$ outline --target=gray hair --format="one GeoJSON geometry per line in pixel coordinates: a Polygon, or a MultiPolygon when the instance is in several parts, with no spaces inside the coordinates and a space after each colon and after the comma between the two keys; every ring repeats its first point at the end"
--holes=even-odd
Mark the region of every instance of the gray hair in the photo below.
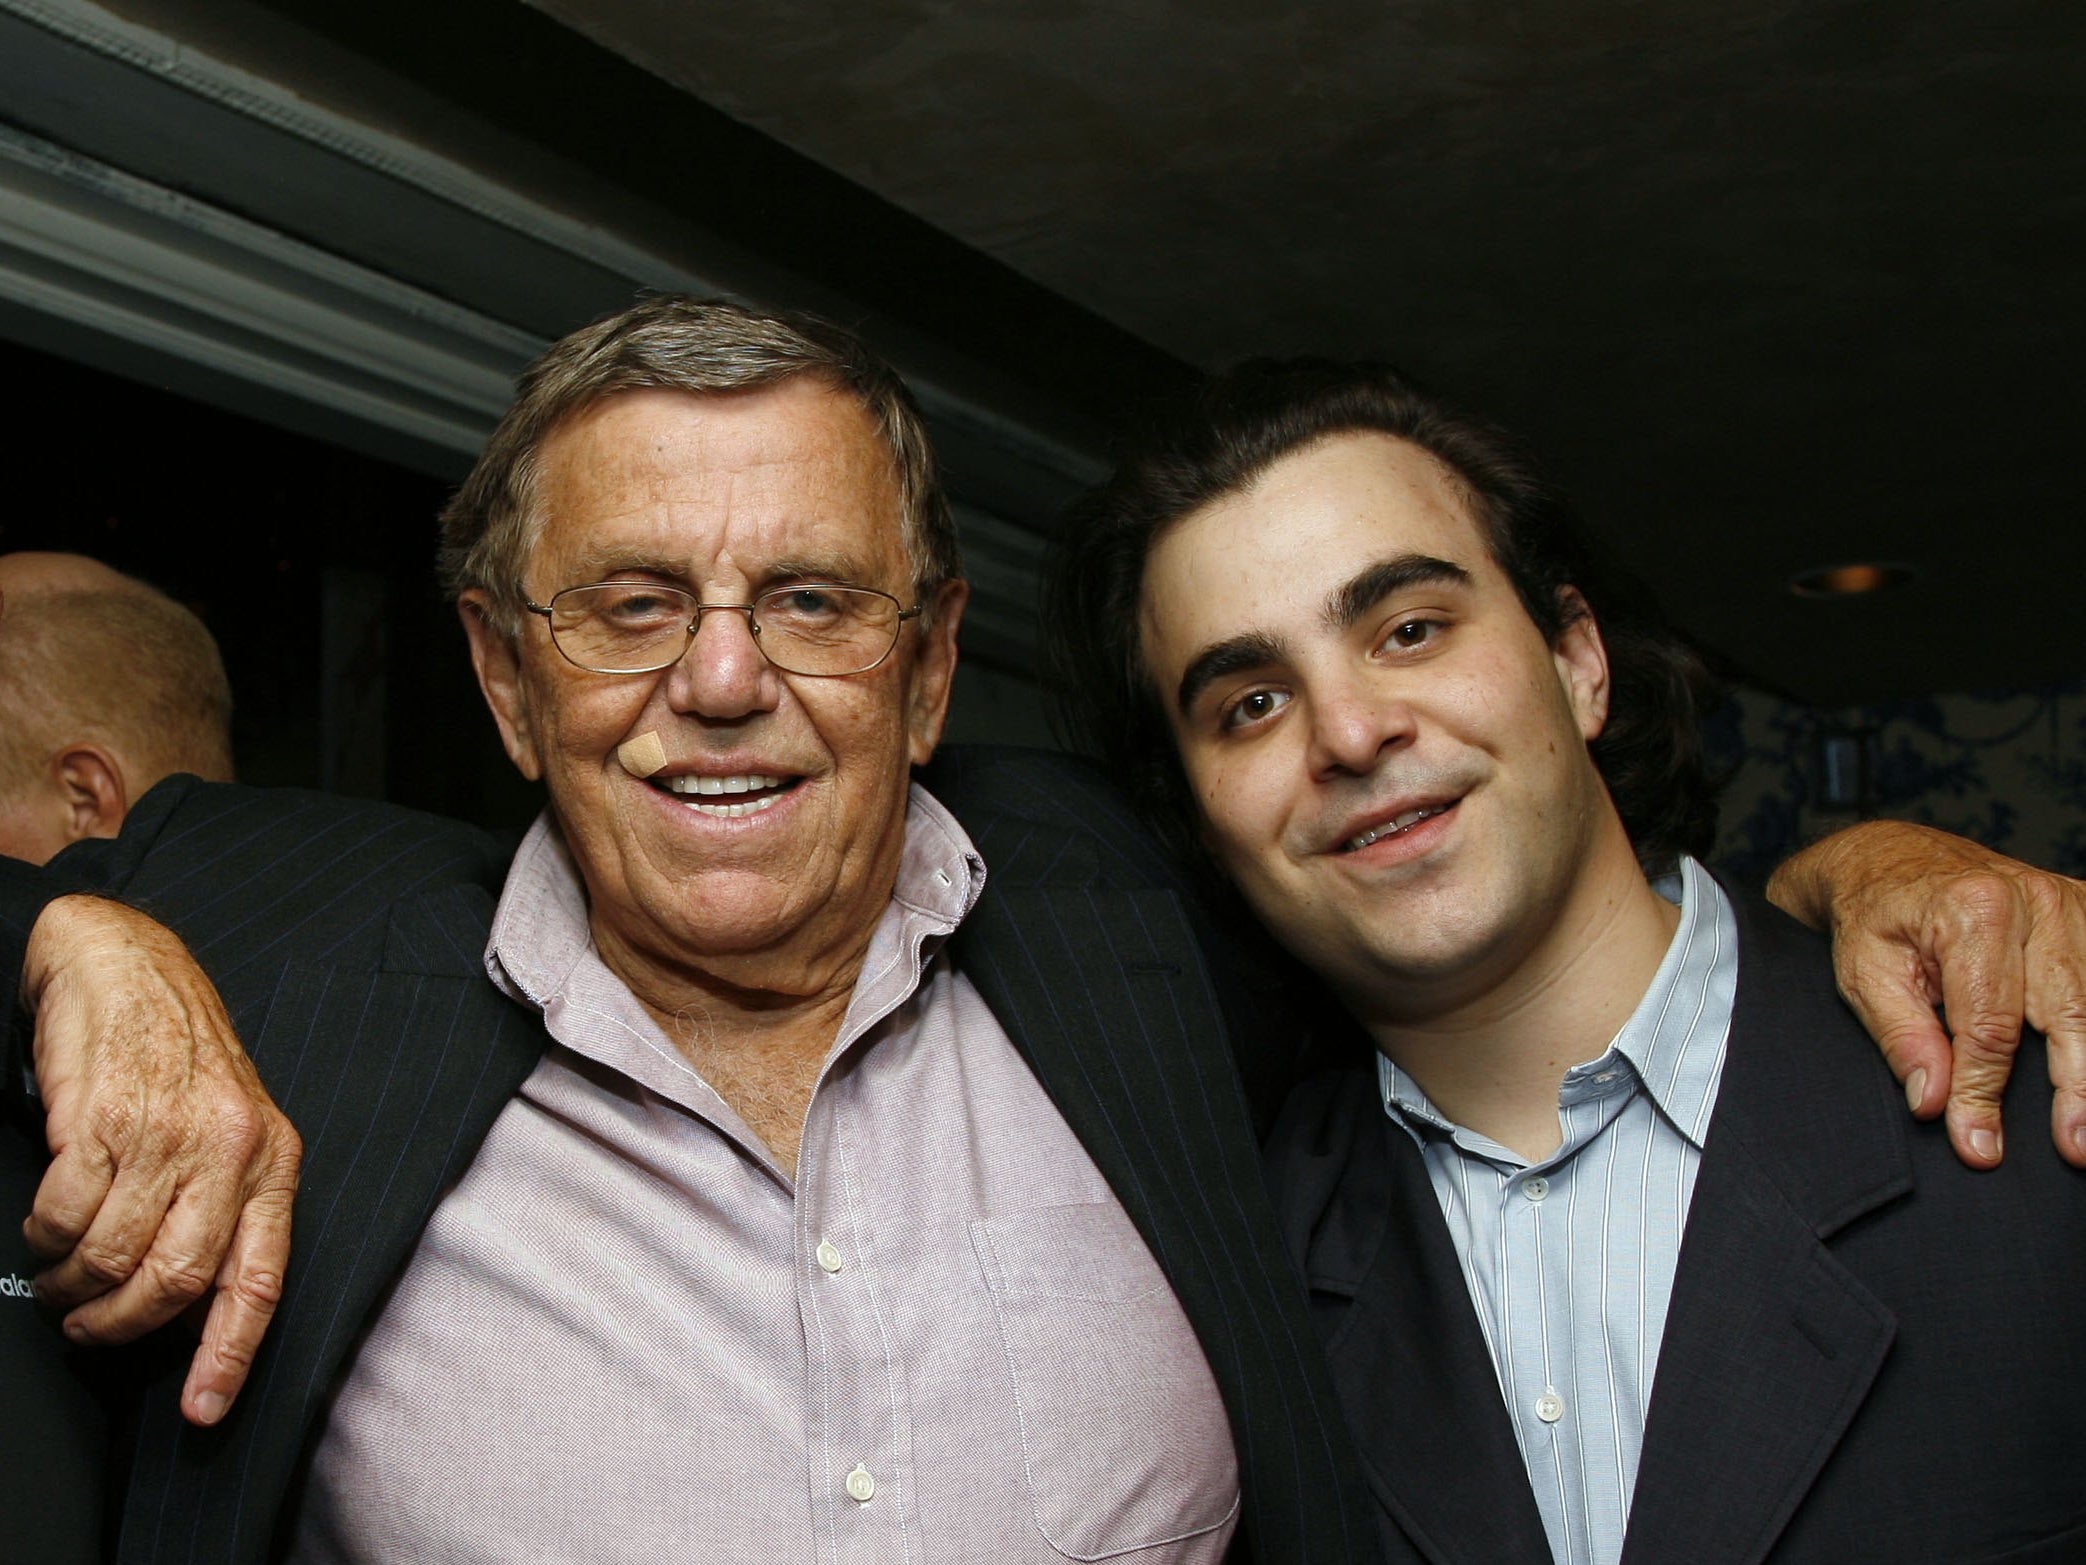
{"type": "Polygon", "coordinates": [[[567,418],[618,392],[642,389],[679,390],[701,395],[753,390],[812,375],[859,400],[892,455],[900,495],[906,553],[920,601],[931,605],[936,589],[962,572],[955,529],[920,409],[896,373],[846,329],[810,315],[763,312],[728,300],[662,294],[565,336],[521,374],[515,399],[488,441],[470,475],[442,513],[441,574],[452,597],[474,588],[489,594],[499,630],[515,636],[523,610],[522,570],[542,528],[534,494],[542,445],[567,418]]]}

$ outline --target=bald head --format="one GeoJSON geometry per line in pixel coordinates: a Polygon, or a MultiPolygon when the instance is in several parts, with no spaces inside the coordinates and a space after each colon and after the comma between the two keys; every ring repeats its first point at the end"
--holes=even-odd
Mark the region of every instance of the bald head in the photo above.
{"type": "Polygon", "coordinates": [[[154,589],[83,555],[21,552],[0,556],[0,853],[42,863],[75,839],[116,834],[131,803],[167,774],[186,771],[220,781],[231,777],[229,690],[215,643],[196,616],[154,589]]]}
{"type": "Polygon", "coordinates": [[[85,555],[52,552],[20,551],[0,555],[0,597],[60,592],[155,592],[149,586],[85,555]]]}

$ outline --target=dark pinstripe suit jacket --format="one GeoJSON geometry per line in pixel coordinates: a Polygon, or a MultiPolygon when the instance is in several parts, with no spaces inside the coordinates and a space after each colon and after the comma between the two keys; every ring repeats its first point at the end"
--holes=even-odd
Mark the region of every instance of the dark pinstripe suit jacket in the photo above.
{"type": "MultiPolygon", "coordinates": [[[[124,1561],[228,1562],[264,1559],[338,1375],[443,1191],[464,1171],[494,1117],[542,1054],[541,1025],[487,983],[481,960],[506,854],[481,833],[433,818],[323,795],[213,787],[180,778],[148,794],[117,843],[75,847],[41,877],[0,871],[0,962],[45,897],[61,889],[107,885],[180,931],[218,982],[265,1080],[308,1144],[288,1291],[248,1389],[223,1427],[199,1432],[178,1419],[179,1365],[168,1355],[144,1397],[121,1537],[124,1561]]],[[[1197,1330],[1232,1418],[1247,1506],[1242,1536],[1257,1561],[1327,1562],[1372,1556],[1371,1523],[1346,1433],[1259,1171],[1252,1121],[1230,1051],[1268,1048],[1242,964],[1210,952],[1219,937],[1088,766],[1039,752],[977,751],[948,753],[925,780],[971,832],[989,866],[987,892],[950,946],[1143,1232],[1197,1330]]]]}

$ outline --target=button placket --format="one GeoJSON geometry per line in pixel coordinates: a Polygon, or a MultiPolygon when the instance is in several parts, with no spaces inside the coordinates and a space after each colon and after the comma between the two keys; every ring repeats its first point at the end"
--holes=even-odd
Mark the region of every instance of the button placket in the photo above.
{"type": "Polygon", "coordinates": [[[799,1256],[798,1287],[811,1347],[811,1400],[806,1409],[806,1429],[814,1431],[813,1478],[842,1545],[837,1559],[820,1550],[822,1565],[839,1565],[848,1559],[900,1558],[918,1523],[907,1493],[911,1436],[905,1374],[896,1369],[879,1313],[884,1308],[877,1268],[878,1240],[862,1198],[875,1186],[876,1166],[860,1136],[851,1076],[824,1082],[809,1112],[797,1183],[799,1256]]]}

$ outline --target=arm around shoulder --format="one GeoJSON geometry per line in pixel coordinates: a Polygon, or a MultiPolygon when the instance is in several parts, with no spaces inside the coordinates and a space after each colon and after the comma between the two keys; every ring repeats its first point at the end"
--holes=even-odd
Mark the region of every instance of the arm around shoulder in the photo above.
{"type": "Polygon", "coordinates": [[[119,1343],[153,1330],[215,1290],[183,1397],[183,1409],[196,1422],[216,1422],[237,1393],[279,1298],[302,1148],[295,1131],[269,1098],[242,1049],[217,993],[177,937],[136,910],[99,898],[68,894],[45,905],[24,946],[22,995],[35,1016],[33,1051],[52,1160],[23,1231],[33,1251],[52,1264],[37,1279],[38,1298],[69,1312],[64,1330],[75,1343],[119,1343]]]}
{"type": "Polygon", "coordinates": [[[2086,1168],[2086,884],[2023,864],[1960,837],[1909,822],[1875,821],[1850,827],[1807,848],[1777,869],[1768,893],[1787,913],[1834,935],[1834,964],[1841,991],[1890,1061],[1916,1114],[1927,1119],[1947,1108],[1949,1136],[1966,1163],[1989,1168],[2004,1154],[1999,1106],[2024,1020],[2047,1036],[2053,1136],[2066,1160],[2086,1168]]]}

